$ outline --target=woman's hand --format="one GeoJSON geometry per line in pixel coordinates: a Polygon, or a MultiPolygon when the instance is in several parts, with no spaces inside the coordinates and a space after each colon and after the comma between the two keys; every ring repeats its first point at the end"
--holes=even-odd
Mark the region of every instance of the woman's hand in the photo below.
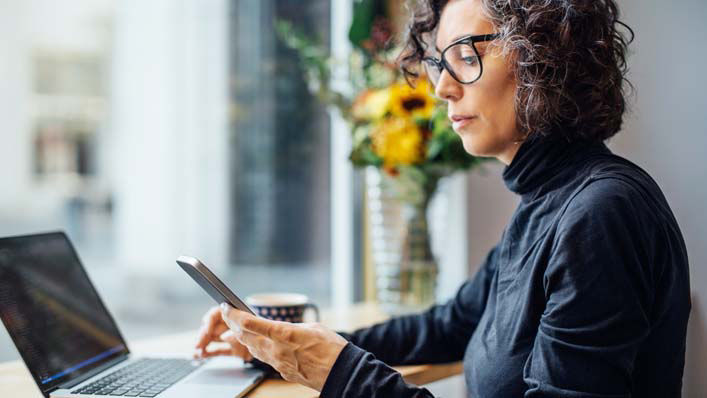
{"type": "Polygon", "coordinates": [[[298,383],[307,386],[320,392],[339,354],[347,344],[347,340],[336,333],[319,324],[296,324],[274,321],[256,317],[245,312],[237,310],[227,305],[221,305],[223,319],[234,333],[236,337],[248,350],[256,358],[270,365],[278,371],[285,380],[298,383]]]}
{"type": "Polygon", "coordinates": [[[202,325],[195,348],[194,358],[205,358],[220,355],[231,355],[236,356],[248,361],[253,358],[249,351],[238,341],[233,333],[224,322],[222,318],[220,307],[212,307],[205,315],[202,320],[202,325]],[[210,350],[206,348],[213,342],[223,342],[227,343],[231,346],[227,348],[222,347],[210,350]]]}

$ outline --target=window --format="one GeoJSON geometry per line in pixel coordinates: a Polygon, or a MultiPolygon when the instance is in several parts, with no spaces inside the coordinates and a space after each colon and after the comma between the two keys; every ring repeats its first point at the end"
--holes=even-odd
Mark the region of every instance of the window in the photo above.
{"type": "MultiPolygon", "coordinates": [[[[0,212],[0,236],[60,229],[67,231],[104,300],[128,338],[193,329],[212,302],[173,262],[179,254],[195,255],[208,264],[240,295],[276,290],[306,293],[322,306],[330,303],[332,294],[331,143],[329,113],[309,94],[294,54],[280,43],[272,27],[277,18],[286,18],[327,43],[332,32],[330,0],[278,0],[197,0],[150,2],[135,0],[72,0],[68,1],[30,0],[8,4],[0,16],[0,55],[6,68],[0,98],[3,125],[0,212]]],[[[14,351],[0,347],[0,360],[12,359],[14,351]]]]}
{"type": "Polygon", "coordinates": [[[236,0],[231,2],[229,75],[231,107],[230,131],[231,167],[230,259],[235,268],[241,272],[246,269],[259,275],[258,279],[269,279],[273,290],[301,289],[307,286],[309,293],[322,298],[327,297],[330,259],[329,207],[329,118],[325,108],[309,92],[295,53],[284,45],[275,32],[276,20],[286,19],[305,32],[326,41],[329,36],[329,3],[322,0],[308,2],[306,8],[297,0],[261,1],[236,0]],[[318,281],[313,285],[307,281],[313,278],[318,281]]]}

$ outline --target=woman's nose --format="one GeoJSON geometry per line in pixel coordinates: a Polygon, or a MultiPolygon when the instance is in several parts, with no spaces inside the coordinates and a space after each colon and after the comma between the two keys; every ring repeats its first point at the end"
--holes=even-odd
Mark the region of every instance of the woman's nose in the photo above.
{"type": "Polygon", "coordinates": [[[435,94],[437,97],[446,101],[458,101],[463,94],[463,89],[460,83],[455,80],[446,70],[442,70],[442,71],[435,87],[435,94]]]}

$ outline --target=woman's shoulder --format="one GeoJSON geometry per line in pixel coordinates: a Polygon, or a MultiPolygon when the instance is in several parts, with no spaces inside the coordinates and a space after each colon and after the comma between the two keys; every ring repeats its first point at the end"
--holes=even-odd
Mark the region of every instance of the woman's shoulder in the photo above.
{"type": "Polygon", "coordinates": [[[561,221],[564,224],[576,222],[578,219],[590,217],[597,221],[606,218],[613,218],[620,217],[623,221],[633,220],[643,225],[668,222],[675,223],[674,216],[662,191],[656,181],[642,168],[624,157],[608,152],[595,157],[587,166],[584,181],[569,199],[561,221]]]}
{"type": "Polygon", "coordinates": [[[588,170],[590,178],[594,180],[605,179],[623,180],[625,182],[638,188],[639,185],[652,185],[652,188],[658,188],[658,185],[645,169],[628,159],[610,151],[606,151],[595,154],[588,170]]]}

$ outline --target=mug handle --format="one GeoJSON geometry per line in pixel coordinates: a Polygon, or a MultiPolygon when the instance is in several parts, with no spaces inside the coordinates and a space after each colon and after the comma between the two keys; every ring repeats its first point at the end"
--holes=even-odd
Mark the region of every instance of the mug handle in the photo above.
{"type": "Polygon", "coordinates": [[[308,302],[304,304],[304,308],[306,312],[307,309],[312,309],[315,313],[315,322],[320,322],[320,315],[319,310],[317,305],[311,302],[308,302]]]}

